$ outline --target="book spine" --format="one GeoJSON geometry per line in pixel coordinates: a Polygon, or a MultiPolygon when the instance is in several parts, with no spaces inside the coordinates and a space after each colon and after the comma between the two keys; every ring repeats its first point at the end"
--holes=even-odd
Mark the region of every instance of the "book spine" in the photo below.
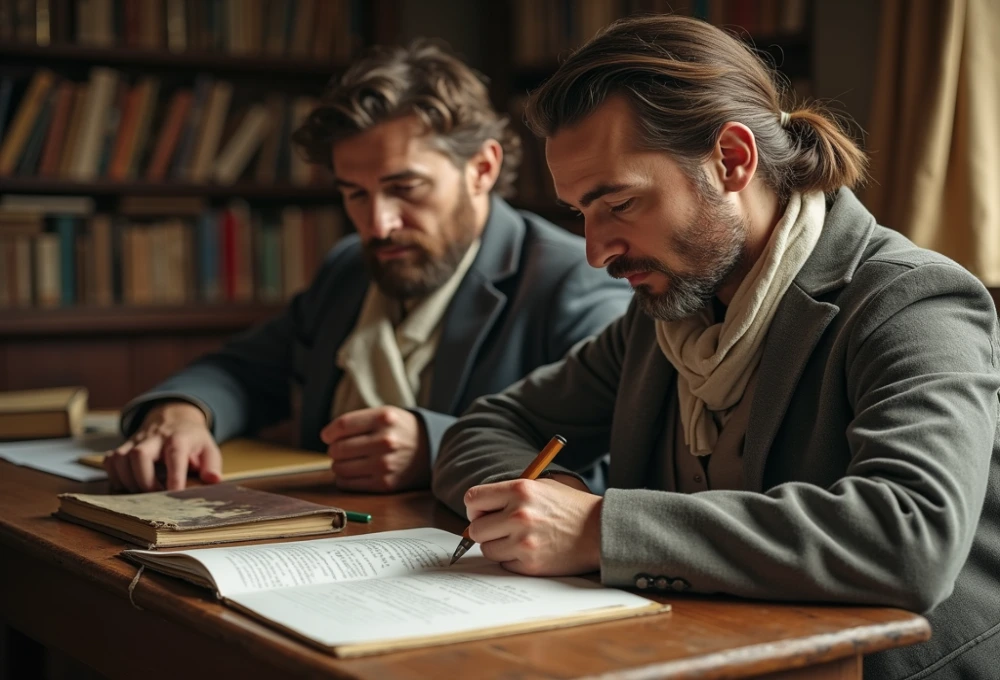
{"type": "Polygon", "coordinates": [[[227,208],[223,212],[221,224],[222,228],[220,242],[221,267],[220,267],[222,280],[223,298],[226,302],[232,302],[236,300],[237,262],[237,231],[236,216],[231,208],[227,208]]]}
{"type": "Polygon", "coordinates": [[[48,233],[37,236],[34,243],[35,249],[35,279],[36,299],[39,307],[47,308],[58,307],[60,303],[61,293],[60,268],[60,242],[58,234],[48,233]]]}
{"type": "Polygon", "coordinates": [[[73,216],[58,216],[54,219],[59,239],[59,259],[60,303],[64,306],[71,306],[75,300],[75,283],[76,279],[75,266],[76,225],[73,216]]]}
{"type": "Polygon", "coordinates": [[[207,211],[199,218],[198,225],[199,277],[199,286],[202,299],[208,303],[216,303],[220,301],[219,269],[220,257],[218,244],[220,229],[218,214],[212,211],[207,211]]]}
{"type": "Polygon", "coordinates": [[[2,145],[0,145],[0,176],[11,175],[16,168],[22,152],[26,144],[55,79],[55,75],[50,71],[43,69],[38,69],[35,73],[12,121],[9,132],[4,136],[2,145]]]}
{"type": "Polygon", "coordinates": [[[0,81],[0,140],[4,140],[4,133],[9,112],[11,106],[11,102],[13,89],[13,80],[9,77],[3,77],[0,81]]]}
{"type": "Polygon", "coordinates": [[[41,154],[43,143],[49,128],[49,124],[54,104],[54,92],[50,90],[38,115],[26,144],[17,169],[17,174],[24,176],[34,175],[37,169],[41,154]]]}

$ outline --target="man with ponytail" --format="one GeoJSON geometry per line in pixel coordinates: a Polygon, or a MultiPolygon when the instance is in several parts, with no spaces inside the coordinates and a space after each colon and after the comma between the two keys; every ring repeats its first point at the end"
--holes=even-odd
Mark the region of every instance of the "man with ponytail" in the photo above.
{"type": "Polygon", "coordinates": [[[835,120],[813,105],[791,105],[770,69],[743,43],[703,22],[674,15],[619,20],[570,56],[528,102],[527,121],[546,141],[547,159],[560,199],[584,215],[588,261],[633,285],[634,302],[624,317],[553,365],[541,368],[499,395],[479,399],[445,435],[432,487],[443,501],[472,520],[470,533],[487,557],[525,574],[565,575],[599,570],[604,584],[668,592],[721,593],[751,598],[896,606],[927,614],[935,633],[925,644],[872,655],[866,659],[866,678],[994,678],[1000,643],[1000,462],[997,433],[1000,383],[997,312],[985,287],[962,267],[878,224],[850,190],[865,178],[865,156],[835,120]],[[547,479],[514,479],[553,433],[569,440],[547,479]],[[611,450],[608,493],[594,496],[574,473],[611,450]]]}

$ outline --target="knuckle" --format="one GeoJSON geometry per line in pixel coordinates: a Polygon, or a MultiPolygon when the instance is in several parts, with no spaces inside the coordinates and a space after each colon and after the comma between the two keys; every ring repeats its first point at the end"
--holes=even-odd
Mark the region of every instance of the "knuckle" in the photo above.
{"type": "Polygon", "coordinates": [[[394,425],[398,420],[398,416],[393,408],[389,407],[383,407],[379,412],[377,416],[377,420],[380,424],[388,426],[394,425]]]}
{"type": "Polygon", "coordinates": [[[531,525],[534,521],[534,514],[528,509],[524,507],[519,507],[512,510],[509,515],[510,519],[522,525],[531,525]]]}
{"type": "Polygon", "coordinates": [[[533,554],[539,547],[539,540],[536,536],[529,534],[519,539],[518,544],[519,548],[529,554],[533,554]]]}
{"type": "Polygon", "coordinates": [[[378,481],[379,488],[383,491],[391,491],[395,490],[396,483],[394,475],[387,474],[379,476],[378,481]]]}
{"type": "Polygon", "coordinates": [[[515,497],[521,500],[529,500],[532,496],[532,491],[533,485],[529,482],[531,480],[519,479],[514,481],[511,486],[511,491],[515,497]]]}

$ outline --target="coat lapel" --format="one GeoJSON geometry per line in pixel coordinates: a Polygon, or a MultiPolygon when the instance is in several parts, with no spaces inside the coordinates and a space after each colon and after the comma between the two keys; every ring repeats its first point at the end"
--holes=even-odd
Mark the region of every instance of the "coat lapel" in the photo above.
{"type": "Polygon", "coordinates": [[[806,364],[826,328],[839,311],[837,306],[815,300],[793,284],[786,293],[772,321],[758,370],[758,382],[754,394],[746,436],[743,461],[746,490],[761,492],[767,456],[806,364]]]}
{"type": "Polygon", "coordinates": [[[334,390],[342,375],[342,371],[337,365],[336,356],[338,350],[353,329],[369,285],[369,279],[359,255],[350,266],[350,270],[339,277],[341,283],[336,288],[327,291],[327,299],[321,308],[327,311],[315,336],[304,368],[304,381],[300,430],[301,447],[309,449],[325,449],[319,438],[319,432],[329,421],[334,390]],[[312,380],[308,374],[315,370],[318,375],[312,380]]]}
{"type": "Polygon", "coordinates": [[[495,196],[491,201],[490,215],[483,233],[481,246],[474,263],[453,297],[443,321],[444,325],[435,360],[430,402],[430,409],[443,413],[455,413],[463,395],[480,348],[506,305],[507,296],[495,285],[517,273],[525,234],[524,220],[507,204],[495,196]]]}
{"type": "MultiPolygon", "coordinates": [[[[638,367],[624,374],[640,376],[639,389],[632,389],[627,385],[620,385],[614,422],[618,424],[611,438],[612,446],[609,485],[616,488],[657,488],[660,480],[651,478],[653,459],[664,455],[665,449],[658,444],[668,417],[668,405],[677,403],[672,397],[676,392],[676,371],[654,341],[641,359],[638,367]]],[[[638,334],[642,337],[654,337],[652,329],[648,335],[638,334]]],[[[652,323],[643,317],[642,322],[652,323]]]]}
{"type": "Polygon", "coordinates": [[[817,344],[828,326],[840,310],[836,305],[815,299],[820,296],[846,286],[851,280],[868,244],[876,221],[848,189],[843,188],[836,194],[827,214],[819,241],[781,302],[769,329],[762,356],[744,446],[744,477],[747,490],[762,492],[767,458],[802,374],[817,344]]]}

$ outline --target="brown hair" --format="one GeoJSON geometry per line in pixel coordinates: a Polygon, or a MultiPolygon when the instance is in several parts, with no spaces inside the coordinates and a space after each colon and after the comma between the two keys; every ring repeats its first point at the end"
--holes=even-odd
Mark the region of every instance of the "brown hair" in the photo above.
{"type": "Polygon", "coordinates": [[[788,122],[782,127],[783,99],[788,98],[774,72],[744,42],[701,20],[675,15],[635,16],[616,21],[567,58],[552,77],[530,96],[526,113],[529,126],[537,135],[549,137],[561,128],[581,121],[612,95],[625,96],[637,118],[637,139],[643,148],[667,151],[692,175],[697,164],[708,157],[724,124],[730,121],[744,123],[754,134],[758,151],[758,171],[764,182],[784,198],[792,191],[835,191],[842,186],[853,187],[865,179],[867,158],[840,123],[814,103],[790,110],[788,122]]]}
{"type": "Polygon", "coordinates": [[[504,152],[501,170],[493,191],[502,196],[512,195],[521,156],[521,141],[511,129],[507,117],[499,115],[491,105],[484,79],[441,44],[417,39],[407,47],[373,47],[352,64],[326,91],[319,103],[292,137],[310,162],[332,167],[332,144],[388,120],[416,114],[433,134],[433,143],[459,167],[479,151],[486,140],[493,139],[500,143],[504,152]]]}

